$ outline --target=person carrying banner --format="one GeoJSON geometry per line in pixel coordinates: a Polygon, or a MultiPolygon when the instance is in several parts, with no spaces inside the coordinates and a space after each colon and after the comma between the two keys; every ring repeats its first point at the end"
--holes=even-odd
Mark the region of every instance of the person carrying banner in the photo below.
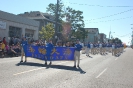
{"type": "Polygon", "coordinates": [[[46,45],[47,50],[48,48],[47,56],[49,57],[45,58],[45,65],[47,65],[47,58],[50,59],[50,64],[51,66],[52,62],[50,57],[51,55],[51,51],[52,53],[53,47],[54,47],[52,43],[52,39],[49,39],[48,43],[46,45]]]}
{"type": "MultiPolygon", "coordinates": [[[[27,39],[26,41],[26,37],[24,37],[21,43],[21,59],[20,63],[23,62],[24,50],[24,46],[28,44],[27,39]]],[[[27,58],[25,56],[25,62],[27,62],[27,58]]]]}
{"type": "Polygon", "coordinates": [[[76,68],[76,61],[78,57],[78,59],[77,67],[79,67],[80,59],[80,52],[82,49],[82,45],[79,44],[79,40],[77,40],[77,44],[75,45],[76,49],[75,49],[74,62],[74,68],[76,68]]]}

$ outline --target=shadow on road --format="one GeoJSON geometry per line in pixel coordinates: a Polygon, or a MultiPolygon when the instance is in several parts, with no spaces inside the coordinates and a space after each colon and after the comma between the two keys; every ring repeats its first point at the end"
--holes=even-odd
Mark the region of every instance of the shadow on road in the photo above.
{"type": "Polygon", "coordinates": [[[83,74],[87,73],[80,68],[81,67],[75,68],[71,66],[57,65],[46,65],[38,63],[31,62],[27,62],[25,63],[19,63],[15,65],[18,66],[23,65],[32,66],[45,67],[46,67],[46,69],[52,68],[57,69],[67,70],[76,71],[81,72],[79,73],[83,74]]]}
{"type": "Polygon", "coordinates": [[[23,63],[19,63],[15,65],[18,66],[23,65],[32,66],[43,67],[44,65],[39,63],[29,62],[25,62],[23,63]]]}

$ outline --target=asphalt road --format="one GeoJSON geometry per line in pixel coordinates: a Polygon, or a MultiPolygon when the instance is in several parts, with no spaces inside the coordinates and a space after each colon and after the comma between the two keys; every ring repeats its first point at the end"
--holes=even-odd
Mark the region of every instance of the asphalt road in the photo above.
{"type": "Polygon", "coordinates": [[[36,60],[38,59],[28,58],[28,62],[20,64],[19,61],[20,61],[20,57],[10,58],[0,58],[0,88],[133,88],[133,49],[129,48],[127,48],[123,54],[118,57],[113,56],[109,54],[105,56],[97,55],[92,55],[92,58],[86,57],[84,53],[83,55],[82,53],[80,62],[80,68],[73,68],[74,61],[55,61],[51,64],[53,65],[44,66],[44,61],[36,60]]]}

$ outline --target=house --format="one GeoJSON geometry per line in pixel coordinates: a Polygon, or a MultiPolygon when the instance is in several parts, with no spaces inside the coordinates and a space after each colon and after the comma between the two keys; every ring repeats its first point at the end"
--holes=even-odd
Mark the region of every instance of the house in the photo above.
{"type": "Polygon", "coordinates": [[[13,37],[17,37],[21,38],[21,35],[31,38],[35,38],[33,39],[38,40],[38,32],[40,23],[37,21],[23,17],[17,15],[2,11],[0,11],[0,37],[6,37],[6,39],[8,42],[10,38],[13,37]]]}
{"type": "MultiPolygon", "coordinates": [[[[26,17],[30,19],[32,19],[40,22],[39,30],[43,29],[41,28],[44,27],[49,23],[52,23],[54,26],[55,27],[56,22],[54,21],[55,19],[55,17],[47,13],[45,13],[38,11],[32,11],[30,12],[25,12],[21,14],[18,14],[19,16],[26,17]]],[[[58,30],[59,32],[59,28],[61,27],[61,24],[60,23],[56,23],[58,24],[58,30]]]]}
{"type": "Polygon", "coordinates": [[[88,35],[85,39],[86,44],[87,43],[90,42],[94,43],[98,43],[99,37],[99,29],[97,28],[85,28],[85,29],[88,33],[88,35]]]}
{"type": "Polygon", "coordinates": [[[106,34],[102,33],[99,33],[99,38],[100,36],[99,42],[103,42],[102,43],[106,42],[107,44],[108,39],[106,38],[106,34]]]}
{"type": "Polygon", "coordinates": [[[30,19],[32,19],[40,22],[39,28],[39,32],[42,28],[43,27],[45,27],[48,23],[52,23],[54,27],[56,32],[58,33],[56,35],[58,36],[52,36],[57,39],[56,40],[60,39],[61,40],[63,40],[64,39],[61,33],[60,32],[62,28],[62,24],[61,23],[57,23],[57,30],[55,27],[56,24],[55,17],[47,13],[45,13],[38,11],[32,11],[30,12],[25,12],[21,14],[18,14],[19,16],[26,17],[30,19]]]}

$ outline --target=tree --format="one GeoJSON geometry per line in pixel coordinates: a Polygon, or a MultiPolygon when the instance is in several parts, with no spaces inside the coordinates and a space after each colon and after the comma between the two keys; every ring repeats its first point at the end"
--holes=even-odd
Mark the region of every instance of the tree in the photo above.
{"type": "Polygon", "coordinates": [[[78,39],[82,39],[84,41],[86,37],[87,37],[89,32],[84,29],[85,28],[81,28],[79,29],[76,31],[75,31],[73,35],[78,39]]]}
{"type": "MultiPolygon", "coordinates": [[[[61,3],[61,0],[59,0],[59,10],[58,17],[59,17],[58,21],[59,23],[63,23],[64,21],[62,20],[66,18],[66,21],[70,23],[71,25],[71,34],[70,35],[72,36],[77,35],[78,36],[75,30],[78,30],[80,28],[84,28],[84,22],[83,18],[85,18],[81,15],[83,15],[83,12],[78,10],[72,9],[74,8],[66,7],[66,9],[63,3],[61,3]]],[[[50,3],[47,8],[47,12],[51,14],[52,16],[56,17],[56,10],[57,4],[54,4],[50,3]]]]}
{"type": "Polygon", "coordinates": [[[122,44],[122,43],[121,39],[117,38],[113,39],[115,38],[111,39],[112,43],[122,44]]]}
{"type": "Polygon", "coordinates": [[[52,23],[47,24],[44,28],[43,26],[40,32],[39,30],[40,37],[39,35],[40,38],[48,40],[50,38],[52,38],[55,32],[54,28],[52,23]]]}
{"type": "Polygon", "coordinates": [[[80,28],[81,34],[81,38],[84,42],[85,40],[85,39],[88,35],[89,32],[84,29],[85,28],[80,28]]]}
{"type": "Polygon", "coordinates": [[[78,10],[75,10],[69,7],[68,8],[67,6],[66,11],[65,13],[67,17],[67,21],[71,23],[72,27],[72,30],[77,30],[81,28],[84,28],[84,22],[83,18],[85,17],[82,16],[83,12],[78,10]]]}
{"type": "MultiPolygon", "coordinates": [[[[46,8],[48,13],[52,15],[54,17],[56,17],[57,5],[57,4],[50,3],[47,8],[46,8]]],[[[63,10],[64,4],[60,2],[62,1],[60,0],[59,1],[59,5],[58,16],[59,18],[57,22],[61,23],[63,18],[64,18],[65,14],[64,16],[64,11],[63,10]]],[[[56,21],[56,18],[54,18],[54,21],[56,21]]]]}

